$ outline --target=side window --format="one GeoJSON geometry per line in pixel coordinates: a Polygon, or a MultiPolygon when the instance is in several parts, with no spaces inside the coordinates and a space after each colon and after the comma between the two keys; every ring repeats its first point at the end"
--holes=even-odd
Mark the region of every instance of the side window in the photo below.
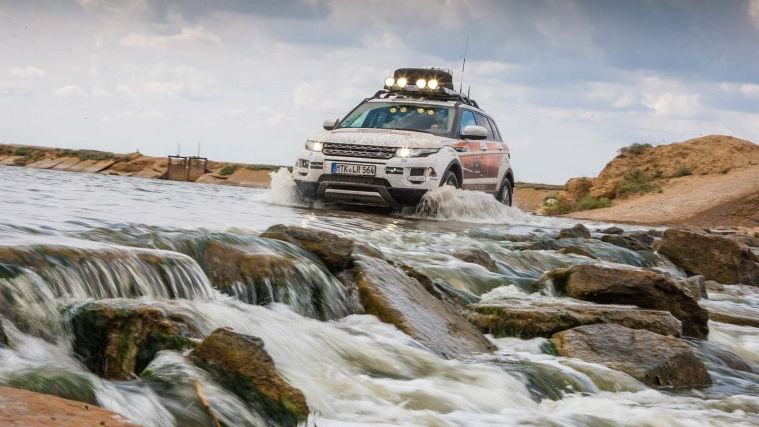
{"type": "Polygon", "coordinates": [[[492,119],[488,118],[490,124],[494,134],[496,141],[497,141],[501,142],[502,140],[500,133],[495,123],[492,119]]]}
{"type": "Polygon", "coordinates": [[[489,123],[489,122],[486,117],[480,114],[475,114],[476,124],[483,127],[487,130],[488,134],[487,140],[495,140],[494,134],[489,123]]]}
{"type": "Polygon", "coordinates": [[[476,125],[475,117],[473,112],[465,109],[462,109],[461,119],[460,124],[460,132],[463,132],[464,128],[469,125],[476,125]]]}

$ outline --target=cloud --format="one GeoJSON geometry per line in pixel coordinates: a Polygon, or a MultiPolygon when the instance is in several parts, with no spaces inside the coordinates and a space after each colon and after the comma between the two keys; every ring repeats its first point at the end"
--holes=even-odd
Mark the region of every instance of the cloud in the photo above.
{"type": "Polygon", "coordinates": [[[742,84],[739,89],[740,93],[747,97],[752,98],[759,98],[759,84],[742,84]]]}
{"type": "Polygon", "coordinates": [[[31,66],[27,66],[25,67],[15,67],[11,69],[10,73],[11,77],[22,78],[40,78],[46,75],[45,71],[35,67],[31,66]]]}
{"type": "Polygon", "coordinates": [[[76,85],[70,84],[57,88],[52,92],[57,96],[68,98],[69,97],[84,97],[88,94],[80,87],[76,85]]]}
{"type": "Polygon", "coordinates": [[[195,45],[203,43],[215,44],[216,45],[221,43],[221,39],[215,34],[211,32],[202,26],[182,28],[178,34],[159,35],[140,33],[131,33],[119,40],[119,44],[126,47],[146,49],[165,49],[173,46],[179,44],[195,45]]]}
{"type": "Polygon", "coordinates": [[[749,16],[756,28],[759,29],[759,0],[749,0],[748,5],[747,4],[749,16]]]}
{"type": "MultiPolygon", "coordinates": [[[[196,100],[217,98],[219,95],[215,87],[215,79],[210,73],[185,65],[171,66],[164,64],[157,64],[148,72],[146,78],[135,78],[129,82],[118,85],[117,92],[130,98],[153,97],[168,99],[183,97],[196,100]]],[[[143,76],[142,72],[137,75],[143,76]]]]}

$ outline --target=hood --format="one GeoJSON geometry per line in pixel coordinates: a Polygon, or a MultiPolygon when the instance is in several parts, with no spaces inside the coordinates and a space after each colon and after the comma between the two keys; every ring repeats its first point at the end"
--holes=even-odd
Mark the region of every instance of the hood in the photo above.
{"type": "Polygon", "coordinates": [[[331,131],[327,131],[308,139],[312,141],[327,143],[353,144],[377,146],[390,147],[427,148],[438,148],[450,144],[453,140],[449,138],[426,133],[409,131],[384,129],[339,129],[331,131]]]}

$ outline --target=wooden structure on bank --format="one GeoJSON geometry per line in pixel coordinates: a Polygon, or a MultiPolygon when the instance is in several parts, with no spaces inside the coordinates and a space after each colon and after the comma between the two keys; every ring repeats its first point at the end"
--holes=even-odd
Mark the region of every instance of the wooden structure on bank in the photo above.
{"type": "Polygon", "coordinates": [[[181,181],[194,181],[206,173],[206,170],[208,159],[203,157],[194,156],[190,156],[168,155],[168,168],[166,178],[170,180],[181,181]]]}

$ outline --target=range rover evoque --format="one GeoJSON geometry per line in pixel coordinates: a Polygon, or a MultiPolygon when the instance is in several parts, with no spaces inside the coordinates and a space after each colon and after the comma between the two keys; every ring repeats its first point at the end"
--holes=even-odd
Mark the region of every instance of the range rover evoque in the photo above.
{"type": "Polygon", "coordinates": [[[298,156],[293,173],[298,190],[304,198],[351,204],[397,207],[417,204],[426,192],[442,185],[490,193],[504,204],[511,205],[515,178],[510,166],[510,154],[494,120],[472,99],[454,89],[451,73],[440,69],[403,68],[395,71],[393,76],[386,78],[384,88],[364,100],[342,119],[326,120],[323,125],[324,133],[307,139],[304,150],[298,156]]]}

